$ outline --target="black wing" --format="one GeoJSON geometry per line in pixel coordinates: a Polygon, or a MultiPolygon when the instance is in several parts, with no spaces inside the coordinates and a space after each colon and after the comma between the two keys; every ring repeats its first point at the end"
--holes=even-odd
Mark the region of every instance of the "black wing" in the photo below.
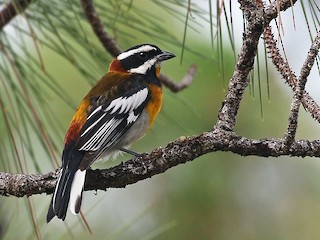
{"type": "Polygon", "coordinates": [[[144,85],[139,88],[135,89],[123,96],[117,98],[109,102],[100,105],[93,109],[88,117],[86,122],[82,128],[80,133],[80,137],[76,144],[79,151],[95,152],[95,159],[90,160],[93,161],[98,157],[117,143],[119,139],[133,124],[139,117],[150,98],[150,94],[148,88],[144,85]]]}

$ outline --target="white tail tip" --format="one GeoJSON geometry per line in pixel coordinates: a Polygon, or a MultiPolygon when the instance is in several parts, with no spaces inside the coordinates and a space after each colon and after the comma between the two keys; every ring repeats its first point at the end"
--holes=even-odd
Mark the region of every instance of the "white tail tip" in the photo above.
{"type": "Polygon", "coordinates": [[[71,212],[75,215],[76,215],[79,213],[82,199],[82,193],[84,185],[85,180],[86,170],[82,171],[79,168],[75,174],[72,184],[71,188],[70,197],[70,205],[69,207],[71,212]]]}

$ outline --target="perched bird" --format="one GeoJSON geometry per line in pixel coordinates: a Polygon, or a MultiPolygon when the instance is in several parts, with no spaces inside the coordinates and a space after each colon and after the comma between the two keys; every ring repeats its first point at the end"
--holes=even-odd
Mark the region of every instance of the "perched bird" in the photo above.
{"type": "Polygon", "coordinates": [[[62,168],[47,215],[47,223],[56,216],[60,219],[65,220],[68,204],[73,214],[78,214],[80,210],[86,171],[91,165],[95,161],[103,156],[109,158],[121,151],[133,154],[135,152],[127,150],[133,142],[141,138],[152,125],[161,107],[162,101],[162,86],[159,80],[161,63],[176,56],[169,52],[163,51],[154,45],[148,44],[143,44],[132,47],[119,55],[111,62],[108,72],[98,81],[81,102],[72,119],[65,137],[64,144],[65,144],[62,156],[62,168]]]}

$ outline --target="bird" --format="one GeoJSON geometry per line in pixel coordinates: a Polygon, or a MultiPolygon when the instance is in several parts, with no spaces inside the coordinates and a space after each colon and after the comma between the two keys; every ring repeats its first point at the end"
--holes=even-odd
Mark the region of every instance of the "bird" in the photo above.
{"type": "Polygon", "coordinates": [[[121,53],[111,62],[107,73],[101,77],[83,99],[79,105],[71,121],[64,140],[64,148],[62,154],[62,164],[60,173],[47,214],[47,224],[56,216],[64,222],[67,214],[68,204],[72,214],[78,214],[80,211],[86,171],[94,162],[101,158],[109,159],[121,152],[137,155],[134,151],[129,150],[132,143],[143,137],[153,124],[162,104],[162,85],[159,79],[161,63],[174,57],[173,53],[165,51],[152,44],[141,44],[132,47],[121,53]]]}

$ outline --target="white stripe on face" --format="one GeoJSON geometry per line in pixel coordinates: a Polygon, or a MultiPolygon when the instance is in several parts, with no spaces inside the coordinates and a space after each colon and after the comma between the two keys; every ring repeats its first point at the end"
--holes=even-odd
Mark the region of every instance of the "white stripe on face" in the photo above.
{"type": "Polygon", "coordinates": [[[154,65],[157,59],[157,57],[156,57],[154,58],[153,58],[147,61],[142,65],[136,68],[133,68],[128,71],[132,73],[144,74],[154,65]]]}
{"type": "Polygon", "coordinates": [[[147,52],[152,50],[156,50],[156,48],[152,46],[148,45],[144,45],[140,47],[139,48],[130,50],[122,53],[117,57],[118,60],[122,60],[137,53],[142,52],[147,52]]]}

